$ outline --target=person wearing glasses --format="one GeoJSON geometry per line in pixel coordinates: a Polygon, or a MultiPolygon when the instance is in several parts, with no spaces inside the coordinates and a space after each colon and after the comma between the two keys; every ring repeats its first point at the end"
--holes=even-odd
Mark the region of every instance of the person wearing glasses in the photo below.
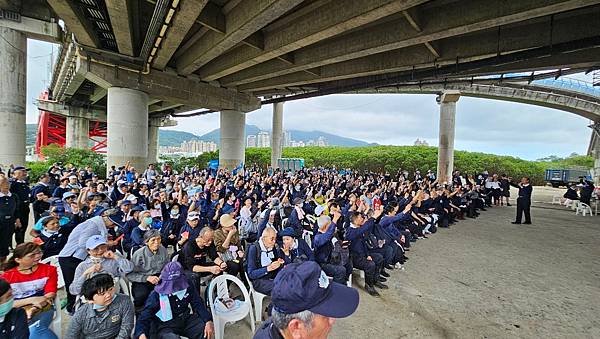
{"type": "Polygon", "coordinates": [[[40,263],[43,253],[39,245],[32,242],[26,242],[16,246],[12,256],[3,266],[4,273],[0,277],[10,283],[13,294],[15,308],[23,308],[27,315],[30,334],[29,338],[34,339],[57,339],[57,336],[48,328],[52,321],[55,310],[53,303],[56,295],[58,278],[56,267],[46,264],[40,263]]]}
{"type": "Polygon", "coordinates": [[[93,276],[84,282],[82,288],[82,294],[89,302],[78,308],[70,321],[67,332],[64,337],[66,339],[98,339],[113,338],[120,339],[130,338],[134,325],[134,312],[133,305],[128,295],[116,293],[113,277],[109,274],[105,273],[101,273],[93,276]]]}

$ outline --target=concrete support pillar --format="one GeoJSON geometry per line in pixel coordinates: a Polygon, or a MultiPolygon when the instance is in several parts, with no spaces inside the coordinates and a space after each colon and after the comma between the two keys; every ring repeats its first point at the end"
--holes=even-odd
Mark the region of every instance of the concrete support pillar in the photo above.
{"type": "Polygon", "coordinates": [[[128,161],[139,171],[143,171],[146,165],[148,154],[148,95],[142,91],[126,88],[112,87],[108,89],[107,112],[107,165],[109,169],[111,165],[120,166],[124,166],[128,161]]]}
{"type": "Polygon", "coordinates": [[[271,140],[271,167],[278,169],[277,160],[282,157],[283,147],[283,102],[273,103],[272,131],[271,140]]]}
{"type": "Polygon", "coordinates": [[[232,170],[238,167],[245,162],[245,113],[231,110],[224,110],[220,112],[220,137],[219,160],[219,167],[232,170]]]}
{"type": "Polygon", "coordinates": [[[0,166],[5,170],[10,164],[25,165],[26,143],[26,76],[27,54],[27,38],[23,33],[9,28],[0,27],[0,142],[0,166]]]}
{"type": "Polygon", "coordinates": [[[440,106],[439,140],[438,153],[437,174],[438,182],[443,184],[451,182],[452,178],[454,158],[455,119],[456,109],[456,103],[460,97],[460,92],[456,91],[449,91],[441,94],[438,99],[440,106]]]}
{"type": "Polygon", "coordinates": [[[70,116],[66,118],[66,147],[73,148],[84,149],[88,149],[89,143],[89,120],[85,118],[70,116]]]}
{"type": "Polygon", "coordinates": [[[593,181],[594,179],[594,184],[596,187],[600,187],[600,144],[599,142],[596,148],[593,153],[594,155],[594,176],[593,181]]]}
{"type": "Polygon", "coordinates": [[[159,137],[159,124],[155,123],[151,121],[148,128],[148,151],[147,164],[153,164],[157,163],[158,159],[159,137]]]}

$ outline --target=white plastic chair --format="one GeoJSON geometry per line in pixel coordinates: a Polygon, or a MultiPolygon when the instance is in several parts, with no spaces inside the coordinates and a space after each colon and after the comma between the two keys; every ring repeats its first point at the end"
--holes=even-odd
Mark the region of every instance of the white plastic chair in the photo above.
{"type": "Polygon", "coordinates": [[[245,276],[250,288],[250,294],[251,294],[254,306],[255,317],[254,318],[256,322],[262,322],[263,304],[263,303],[264,298],[268,297],[268,295],[263,294],[255,290],[251,281],[248,276],[247,272],[244,272],[245,276]]]}
{"type": "MultiPolygon", "coordinates": [[[[365,279],[365,274],[363,270],[361,270],[354,268],[353,270],[353,274],[358,272],[360,276],[364,283],[365,279]]],[[[352,287],[351,282],[352,284],[352,273],[349,278],[349,282],[348,286],[351,287],[352,287]]],[[[358,281],[357,284],[358,286],[358,281]]]]}
{"type": "Polygon", "coordinates": [[[552,204],[561,204],[562,198],[560,195],[554,195],[552,199],[552,204]]]}
{"type": "Polygon", "coordinates": [[[55,297],[54,304],[54,306],[55,310],[53,319],[49,326],[49,328],[58,338],[62,338],[62,317],[61,302],[57,292],[55,297]]]}
{"type": "Polygon", "coordinates": [[[240,279],[232,275],[224,274],[213,279],[210,284],[208,293],[210,306],[213,317],[213,321],[215,329],[215,339],[220,339],[224,338],[225,324],[236,322],[248,317],[253,334],[255,330],[255,320],[249,293],[240,279]],[[239,304],[238,307],[226,312],[220,312],[215,308],[215,304],[218,298],[229,298],[228,282],[234,282],[244,295],[244,301],[239,304]]]}
{"type": "Polygon", "coordinates": [[[313,232],[307,230],[303,230],[302,238],[303,238],[310,248],[312,248],[312,240],[313,232]]]}
{"type": "MultiPolygon", "coordinates": [[[[58,259],[58,255],[48,257],[40,261],[42,263],[51,265],[57,268],[58,279],[58,283],[57,285],[58,289],[64,288],[65,284],[61,268],[58,259]]],[[[60,304],[59,302],[59,306],[60,308],[60,304]]]]}
{"type": "Polygon", "coordinates": [[[590,206],[587,204],[580,202],[579,202],[576,209],[576,215],[577,215],[582,212],[582,216],[586,216],[588,212],[591,215],[589,216],[593,216],[593,212],[590,206]]]}

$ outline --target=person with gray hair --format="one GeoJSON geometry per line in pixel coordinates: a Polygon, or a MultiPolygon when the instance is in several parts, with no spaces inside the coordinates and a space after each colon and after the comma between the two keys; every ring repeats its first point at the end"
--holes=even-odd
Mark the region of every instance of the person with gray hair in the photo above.
{"type": "Polygon", "coordinates": [[[340,212],[335,210],[333,220],[329,216],[321,215],[317,220],[317,229],[312,243],[314,252],[315,260],[327,275],[333,277],[333,280],[342,284],[346,284],[353,268],[352,263],[344,253],[348,253],[347,246],[347,242],[341,242],[336,238],[336,234],[338,227],[338,222],[344,222],[340,212]]]}
{"type": "Polygon", "coordinates": [[[135,310],[139,313],[143,307],[148,296],[159,282],[159,278],[161,270],[169,261],[169,255],[167,250],[161,243],[161,235],[159,231],[155,229],[149,229],[144,235],[144,241],[145,245],[133,253],[131,260],[134,266],[133,270],[127,274],[127,278],[132,282],[132,293],[134,300],[135,310]]]}
{"type": "Polygon", "coordinates": [[[281,267],[283,267],[284,260],[279,255],[275,245],[277,233],[275,229],[271,227],[266,227],[263,231],[259,240],[249,247],[247,253],[247,270],[248,276],[252,283],[255,290],[263,294],[270,295],[274,285],[274,280],[281,267]]]}
{"type": "Polygon", "coordinates": [[[355,289],[335,282],[330,282],[327,276],[317,263],[310,261],[296,263],[286,266],[275,279],[272,295],[272,314],[270,319],[264,322],[254,335],[254,339],[289,338],[309,339],[318,338],[327,338],[336,318],[345,318],[354,313],[359,303],[359,295],[355,289]]]}

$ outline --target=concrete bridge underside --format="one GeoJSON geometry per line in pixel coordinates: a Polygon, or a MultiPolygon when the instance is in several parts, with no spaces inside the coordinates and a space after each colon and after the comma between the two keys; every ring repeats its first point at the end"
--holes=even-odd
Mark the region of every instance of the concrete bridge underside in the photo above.
{"type": "MultiPolygon", "coordinates": [[[[129,156],[137,159],[136,166],[143,166],[150,147],[131,148],[123,143],[132,142],[117,125],[122,124],[141,130],[135,133],[141,145],[147,144],[151,120],[195,109],[221,113],[222,132],[221,153],[222,166],[234,166],[244,162],[243,144],[237,136],[243,133],[244,114],[261,107],[261,98],[278,98],[295,93],[322,95],[405,84],[415,81],[564,68],[590,70],[600,66],[600,0],[474,0],[466,1],[442,0],[172,0],[0,0],[0,33],[5,39],[0,41],[0,72],[7,75],[0,78],[0,111],[6,123],[0,125],[0,144],[7,145],[0,152],[0,165],[24,162],[24,134],[25,91],[21,83],[27,70],[22,60],[27,59],[26,38],[60,42],[62,46],[50,86],[51,101],[70,107],[68,112],[79,112],[78,106],[105,109],[108,126],[108,166],[129,156]],[[59,19],[65,23],[66,31],[58,29],[59,19]]],[[[450,121],[454,97],[449,94],[444,111],[450,121]]],[[[275,106],[275,126],[283,126],[281,106],[275,106]]]]}
{"type": "Polygon", "coordinates": [[[455,83],[453,84],[429,84],[395,87],[385,87],[374,89],[360,91],[354,93],[369,94],[382,94],[387,93],[410,94],[437,94],[447,91],[459,91],[462,96],[482,98],[522,103],[546,107],[560,110],[572,113],[586,118],[595,122],[600,122],[600,98],[579,93],[569,92],[562,90],[539,86],[513,83],[491,84],[483,84],[455,83]]]}

